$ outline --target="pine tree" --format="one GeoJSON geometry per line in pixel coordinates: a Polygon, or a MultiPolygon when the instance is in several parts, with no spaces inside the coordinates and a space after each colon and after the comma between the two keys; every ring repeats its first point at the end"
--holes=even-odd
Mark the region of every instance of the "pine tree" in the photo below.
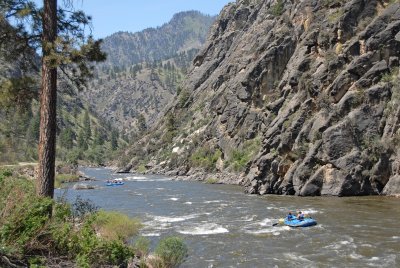
{"type": "MultiPolygon", "coordinates": [[[[57,0],[43,0],[43,10],[36,7],[34,1],[24,0],[2,0],[0,4],[1,15],[10,23],[17,21],[19,26],[13,29],[19,39],[25,40],[25,48],[35,50],[40,46],[42,53],[42,84],[40,96],[40,127],[39,150],[39,159],[37,185],[36,189],[39,196],[54,197],[54,187],[56,140],[56,113],[57,79],[57,68],[60,67],[71,80],[81,87],[85,82],[85,78],[91,74],[91,70],[85,62],[90,61],[100,61],[105,59],[105,54],[100,51],[100,41],[96,41],[85,36],[84,26],[90,24],[91,18],[87,16],[81,11],[76,11],[71,9],[67,11],[57,7],[57,0]],[[69,65],[71,71],[67,71],[69,65]]],[[[6,34],[6,38],[0,38],[1,46],[8,40],[6,34]]],[[[1,27],[2,32],[5,27],[1,27]]]]}
{"type": "Polygon", "coordinates": [[[142,132],[146,130],[147,128],[146,120],[144,116],[142,115],[144,114],[139,114],[138,119],[137,117],[138,123],[138,128],[139,132],[142,132]]]}
{"type": "Polygon", "coordinates": [[[88,143],[86,137],[85,131],[82,129],[81,129],[78,134],[77,142],[78,148],[84,151],[86,151],[88,148],[88,143]]]}
{"type": "Polygon", "coordinates": [[[100,146],[104,144],[104,139],[103,137],[97,128],[96,127],[94,134],[94,140],[93,142],[94,146],[100,146]]]}
{"type": "Polygon", "coordinates": [[[83,121],[83,127],[86,141],[88,142],[90,139],[92,134],[91,130],[91,126],[89,114],[87,110],[85,110],[83,121]]]}
{"type": "Polygon", "coordinates": [[[72,128],[65,128],[61,131],[60,138],[60,145],[65,148],[68,149],[72,149],[73,145],[73,131],[70,129],[72,128]]]}
{"type": "Polygon", "coordinates": [[[111,133],[111,138],[110,140],[111,144],[111,148],[112,150],[116,150],[118,147],[118,132],[114,130],[111,133]]]}

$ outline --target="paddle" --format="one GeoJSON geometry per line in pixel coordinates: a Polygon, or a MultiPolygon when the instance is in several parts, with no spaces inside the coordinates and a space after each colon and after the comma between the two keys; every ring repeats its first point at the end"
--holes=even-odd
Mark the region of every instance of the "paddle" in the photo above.
{"type": "Polygon", "coordinates": [[[284,223],[284,219],[282,218],[280,219],[279,220],[277,223],[273,223],[272,225],[273,227],[279,225],[279,224],[283,224],[284,223]]]}

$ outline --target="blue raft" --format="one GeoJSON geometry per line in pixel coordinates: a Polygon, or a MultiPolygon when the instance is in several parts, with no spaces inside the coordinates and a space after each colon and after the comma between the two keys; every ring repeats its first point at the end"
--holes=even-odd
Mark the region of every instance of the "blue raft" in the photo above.
{"type": "Polygon", "coordinates": [[[291,227],[307,227],[317,225],[317,223],[313,218],[309,217],[305,218],[301,220],[297,219],[298,218],[293,217],[290,219],[289,220],[287,216],[284,221],[284,224],[291,227]]]}
{"type": "Polygon", "coordinates": [[[119,181],[117,182],[112,182],[106,183],[106,186],[117,186],[124,185],[124,182],[119,181]]]}

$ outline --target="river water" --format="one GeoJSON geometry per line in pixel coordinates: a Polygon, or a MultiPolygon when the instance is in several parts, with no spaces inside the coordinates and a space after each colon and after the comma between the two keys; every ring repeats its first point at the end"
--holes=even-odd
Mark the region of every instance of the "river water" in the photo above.
{"type": "MultiPolygon", "coordinates": [[[[100,189],[81,191],[70,189],[65,193],[70,200],[79,195],[83,198],[91,200],[102,209],[119,211],[140,219],[145,225],[141,232],[141,236],[147,236],[152,242],[153,247],[162,237],[173,235],[182,236],[189,249],[189,257],[181,267],[371,267],[400,267],[400,200],[395,198],[379,197],[363,197],[345,198],[315,197],[311,198],[287,196],[265,196],[245,195],[240,187],[234,186],[205,184],[196,182],[175,181],[169,178],[160,176],[148,176],[129,174],[113,174],[111,170],[102,168],[86,168],[82,170],[85,174],[99,180],[88,183],[100,186],[100,189]],[[317,220],[318,226],[305,228],[292,228],[284,226],[271,226],[290,211],[302,210],[317,220]],[[106,187],[104,181],[110,178],[122,178],[126,180],[125,185],[116,187],[106,187]]],[[[58,190],[57,195],[63,194],[58,190]]]]}

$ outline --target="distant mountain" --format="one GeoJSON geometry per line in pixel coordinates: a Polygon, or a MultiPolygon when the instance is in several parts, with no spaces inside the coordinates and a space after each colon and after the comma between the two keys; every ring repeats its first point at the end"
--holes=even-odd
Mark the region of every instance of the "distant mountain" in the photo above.
{"type": "MultiPolygon", "coordinates": [[[[36,161],[40,126],[38,94],[40,85],[40,61],[33,49],[25,48],[25,44],[18,43],[12,37],[0,43],[0,164],[6,164],[29,161],[36,161]]],[[[76,95],[76,90],[60,71],[58,83],[57,116],[57,160],[75,163],[80,160],[96,164],[103,164],[111,158],[120,144],[124,143],[123,138],[119,139],[117,131],[112,128],[111,124],[102,119],[93,111],[86,106],[89,106],[76,95]]],[[[0,32],[6,27],[12,27],[0,20],[0,32]]]]}
{"type": "Polygon", "coordinates": [[[206,36],[215,18],[216,17],[205,15],[197,11],[188,11],[175,14],[170,22],[156,28],[149,28],[137,33],[123,32],[118,32],[110,36],[105,38],[102,48],[108,54],[108,58],[106,64],[114,66],[125,67],[144,62],[150,62],[164,60],[172,57],[180,52],[187,51],[194,49],[200,49],[201,45],[205,43],[206,36]]]}
{"type": "Polygon", "coordinates": [[[89,90],[82,92],[82,97],[88,101],[93,109],[125,133],[138,133],[151,126],[174,97],[181,82],[185,79],[186,71],[190,67],[195,56],[203,44],[215,17],[204,15],[196,11],[188,11],[174,15],[171,21],[158,28],[149,28],[137,33],[119,32],[104,39],[103,50],[109,55],[106,62],[98,65],[96,75],[89,85],[89,90]]]}

